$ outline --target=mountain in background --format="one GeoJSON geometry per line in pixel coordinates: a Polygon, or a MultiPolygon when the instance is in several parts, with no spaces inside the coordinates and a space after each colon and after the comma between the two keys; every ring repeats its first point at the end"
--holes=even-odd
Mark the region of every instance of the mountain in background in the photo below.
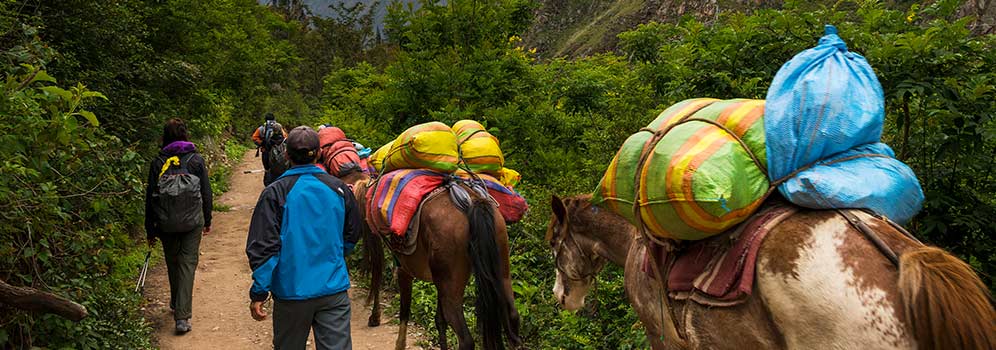
{"type": "MultiPolygon", "coordinates": [[[[387,15],[387,7],[391,0],[296,0],[305,5],[312,15],[328,18],[337,16],[337,12],[333,10],[332,6],[343,4],[349,7],[359,4],[363,5],[365,9],[372,9],[374,12],[374,28],[379,32],[383,32],[384,20],[387,15]]],[[[420,6],[418,0],[401,0],[402,3],[412,4],[416,9],[420,6]]],[[[266,5],[270,4],[272,0],[259,0],[259,3],[266,5]]],[[[446,4],[445,0],[438,3],[446,4]]]]}
{"type": "MultiPolygon", "coordinates": [[[[785,0],[535,0],[535,6],[533,23],[523,36],[526,47],[536,48],[543,57],[576,57],[616,50],[617,34],[634,28],[640,24],[653,21],[671,23],[676,22],[686,15],[707,22],[725,12],[749,12],[766,8],[780,8],[785,0]]],[[[374,25],[377,31],[382,32],[384,20],[390,0],[274,0],[278,2],[299,2],[305,5],[314,16],[333,17],[337,14],[329,6],[342,3],[351,6],[359,3],[374,10],[374,25]]],[[[985,34],[996,32],[996,0],[964,0],[957,11],[958,17],[971,16],[977,18],[971,25],[974,33],[985,34]]],[[[935,0],[885,0],[886,6],[908,10],[912,4],[920,3],[922,7],[930,5],[935,0]]],[[[418,8],[418,0],[400,0],[412,4],[418,8]]],[[[832,0],[821,0],[829,6],[838,1],[832,0]]],[[[272,0],[259,0],[265,5],[272,0]]],[[[445,4],[445,0],[438,2],[445,4]]]]}
{"type": "MultiPolygon", "coordinates": [[[[619,33],[634,28],[640,24],[653,21],[673,24],[686,15],[708,22],[721,13],[734,12],[748,12],[766,8],[781,8],[785,0],[591,0],[587,1],[571,0],[537,0],[538,6],[534,12],[534,23],[523,36],[524,44],[529,47],[534,47],[545,57],[569,56],[574,57],[615,50],[619,33]]],[[[996,33],[996,0],[964,0],[956,12],[958,17],[973,16],[977,20],[969,25],[976,34],[996,33]]],[[[919,3],[922,9],[935,1],[931,0],[912,1],[906,0],[885,0],[884,5],[899,9],[909,9],[912,4],[919,3]]],[[[838,1],[821,0],[831,6],[838,1]]],[[[816,0],[811,3],[821,3],[816,0]]]]}

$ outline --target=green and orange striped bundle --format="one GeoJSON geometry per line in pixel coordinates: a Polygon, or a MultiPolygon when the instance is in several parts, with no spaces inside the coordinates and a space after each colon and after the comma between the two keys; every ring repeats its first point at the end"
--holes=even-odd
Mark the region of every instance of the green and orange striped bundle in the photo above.
{"type": "Polygon", "coordinates": [[[428,169],[443,173],[452,173],[458,168],[459,160],[458,148],[455,135],[448,125],[438,122],[431,122],[412,126],[401,134],[391,145],[384,158],[383,163],[385,173],[398,169],[428,169]]]}
{"type": "Polygon", "coordinates": [[[504,163],[504,158],[497,138],[485,130],[484,126],[478,122],[471,120],[462,120],[455,123],[452,128],[453,132],[457,135],[457,142],[460,147],[461,157],[469,169],[476,173],[485,173],[494,176],[500,176],[504,163]]]}
{"type": "Polygon", "coordinates": [[[699,240],[722,232],[745,220],[759,208],[769,190],[769,181],[766,175],[765,133],[763,120],[764,100],[722,100],[701,98],[682,101],[666,109],[646,128],[628,138],[610,164],[593,197],[593,202],[623,216],[636,225],[645,225],[648,231],[657,237],[681,240],[699,240]]]}

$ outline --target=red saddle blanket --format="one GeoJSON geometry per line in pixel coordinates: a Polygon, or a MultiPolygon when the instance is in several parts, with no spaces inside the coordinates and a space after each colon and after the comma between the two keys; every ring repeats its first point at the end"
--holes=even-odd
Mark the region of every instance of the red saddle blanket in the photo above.
{"type": "MultiPolygon", "coordinates": [[[[670,297],[677,300],[685,300],[690,299],[704,305],[715,306],[728,306],[738,304],[752,293],[758,251],[768,232],[798,210],[793,206],[779,204],[766,209],[734,228],[722,234],[706,239],[692,242],[677,252],[678,256],[668,275],[668,289],[670,297]]],[[[644,272],[653,275],[653,270],[649,265],[652,257],[648,252],[644,257],[644,272]]],[[[666,253],[661,246],[655,246],[655,256],[666,261],[666,253]]],[[[664,265],[658,261],[658,266],[664,265]]]]}
{"type": "MultiPolygon", "coordinates": [[[[506,223],[514,223],[520,221],[528,210],[528,206],[525,198],[513,190],[505,186],[497,179],[492,176],[485,174],[478,174],[478,176],[483,182],[489,194],[495,201],[498,205],[499,211],[506,223]]],[[[461,178],[469,179],[470,175],[461,174],[461,178]]]]}
{"type": "Polygon", "coordinates": [[[405,236],[413,217],[416,213],[424,197],[444,183],[447,175],[429,170],[419,169],[400,169],[383,175],[377,182],[373,191],[367,191],[367,197],[366,220],[372,231],[383,234],[390,233],[399,236],[405,236]]]}

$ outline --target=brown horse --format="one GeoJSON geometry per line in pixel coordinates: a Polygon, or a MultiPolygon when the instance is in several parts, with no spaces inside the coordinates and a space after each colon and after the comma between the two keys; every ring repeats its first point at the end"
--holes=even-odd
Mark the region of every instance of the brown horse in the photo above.
{"type": "MultiPolygon", "coordinates": [[[[446,325],[451,326],[457,336],[460,349],[474,349],[474,340],[464,318],[463,307],[464,292],[472,273],[475,278],[477,299],[475,304],[477,323],[485,349],[503,349],[502,330],[510,343],[515,348],[522,346],[519,334],[519,315],[515,306],[510,277],[509,246],[505,223],[500,215],[495,215],[495,208],[490,200],[468,190],[472,197],[469,209],[462,211],[446,193],[431,198],[423,204],[419,219],[419,231],[415,250],[411,255],[395,254],[400,264],[398,279],[400,294],[400,326],[396,349],[405,349],[407,326],[410,316],[412,284],[414,278],[433,283],[437,291],[437,304],[435,323],[439,336],[439,344],[442,349],[447,349],[446,325]]],[[[384,257],[381,238],[365,227],[365,261],[370,265],[373,309],[369,321],[370,326],[380,325],[379,291],[382,278],[384,257]]],[[[353,189],[361,208],[366,208],[366,192],[370,183],[362,180],[353,189]]]]}
{"type": "Polygon", "coordinates": [[[361,181],[365,182],[370,180],[370,176],[366,172],[362,171],[354,171],[341,177],[339,179],[348,185],[354,186],[361,181]]]}
{"type": "Polygon", "coordinates": [[[850,349],[861,348],[892,349],[996,349],[996,317],[987,288],[967,264],[938,248],[926,246],[907,237],[887,223],[869,215],[853,212],[899,255],[899,270],[858,231],[834,211],[801,211],[786,219],[768,233],[759,251],[754,292],[744,303],[730,307],[708,307],[689,301],[662,303],[660,284],[641,269],[646,245],[636,228],[620,216],[589,203],[590,195],[563,199],[553,197],[553,217],[546,236],[555,254],[557,274],[554,292],[563,307],[573,310],[581,307],[595,276],[607,261],[624,266],[627,295],[645,328],[653,349],[703,348],[716,349],[850,349]],[[675,315],[674,327],[669,326],[669,315],[675,315]],[[663,311],[668,304],[672,312],[663,311]]]}

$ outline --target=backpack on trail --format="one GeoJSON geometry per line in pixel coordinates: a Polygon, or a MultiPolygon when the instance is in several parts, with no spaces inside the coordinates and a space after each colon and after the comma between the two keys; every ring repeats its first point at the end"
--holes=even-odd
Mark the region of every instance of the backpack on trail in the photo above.
{"type": "Polygon", "coordinates": [[[325,127],[318,131],[319,138],[321,147],[320,152],[320,161],[328,173],[337,177],[342,177],[356,171],[362,171],[360,156],[353,142],[347,138],[344,132],[339,127],[325,127]]]}
{"type": "Polygon", "coordinates": [[[262,148],[269,149],[271,145],[275,145],[283,142],[283,132],[282,125],[273,120],[267,120],[264,125],[260,126],[260,134],[262,137],[263,141],[262,148]]]}
{"type": "Polygon", "coordinates": [[[165,233],[175,233],[188,232],[204,225],[200,178],[189,171],[188,164],[195,153],[191,153],[182,159],[178,156],[173,156],[164,160],[163,166],[158,179],[158,190],[153,193],[155,208],[155,214],[161,231],[165,233]]]}
{"type": "Polygon", "coordinates": [[[290,163],[285,156],[286,152],[284,135],[282,125],[273,120],[267,120],[264,125],[259,127],[259,132],[263,141],[260,146],[267,152],[266,159],[266,163],[267,171],[275,178],[283,174],[286,170],[290,168],[290,163]]]}
{"type": "Polygon", "coordinates": [[[269,172],[274,178],[281,176],[285,171],[289,169],[291,165],[286,156],[286,146],[284,140],[280,140],[282,141],[267,148],[269,163],[269,172]]]}

